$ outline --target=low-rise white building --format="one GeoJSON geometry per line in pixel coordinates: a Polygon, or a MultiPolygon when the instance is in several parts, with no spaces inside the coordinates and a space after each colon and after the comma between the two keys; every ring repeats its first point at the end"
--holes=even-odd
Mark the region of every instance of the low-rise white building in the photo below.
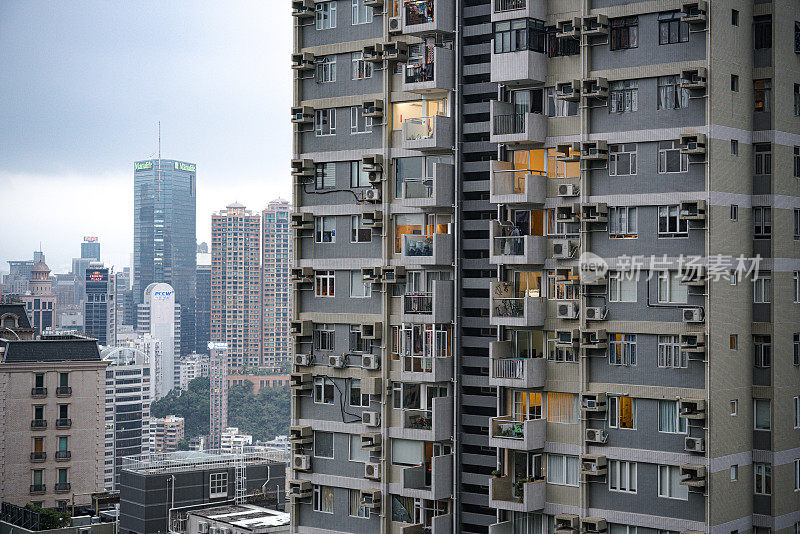
{"type": "Polygon", "coordinates": [[[221,450],[225,452],[243,452],[245,446],[251,446],[253,439],[252,435],[239,433],[239,427],[228,427],[222,432],[221,439],[221,450]]]}

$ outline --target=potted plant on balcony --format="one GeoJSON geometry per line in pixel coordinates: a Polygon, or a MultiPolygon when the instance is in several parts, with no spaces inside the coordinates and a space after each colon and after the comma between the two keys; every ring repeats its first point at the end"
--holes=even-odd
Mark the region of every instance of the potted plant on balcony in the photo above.
{"type": "Polygon", "coordinates": [[[532,479],[525,477],[527,478],[522,478],[515,481],[513,485],[514,496],[518,499],[522,500],[524,496],[524,484],[532,481],[532,479]]]}

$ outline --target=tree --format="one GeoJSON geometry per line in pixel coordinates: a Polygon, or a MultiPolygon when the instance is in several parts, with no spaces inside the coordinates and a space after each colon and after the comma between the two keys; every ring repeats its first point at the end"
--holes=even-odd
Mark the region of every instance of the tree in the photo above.
{"type": "Polygon", "coordinates": [[[35,512],[39,514],[40,524],[40,530],[49,530],[58,529],[69,525],[70,517],[71,517],[69,513],[64,511],[63,512],[53,508],[42,508],[37,505],[29,504],[24,507],[27,509],[35,512]]]}

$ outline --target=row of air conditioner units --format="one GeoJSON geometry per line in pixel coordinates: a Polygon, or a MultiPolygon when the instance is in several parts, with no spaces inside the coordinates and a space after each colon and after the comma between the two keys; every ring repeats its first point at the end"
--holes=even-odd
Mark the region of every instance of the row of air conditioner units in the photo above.
{"type": "Polygon", "coordinates": [[[577,515],[573,514],[559,514],[554,516],[555,528],[555,534],[603,534],[607,532],[608,528],[607,522],[604,518],[592,517],[587,517],[581,518],[577,515]]]}
{"type": "Polygon", "coordinates": [[[606,203],[587,203],[577,203],[561,205],[556,207],[556,222],[562,222],[608,223],[608,207],[606,203]]]}
{"type": "MultiPolygon", "coordinates": [[[[582,348],[597,349],[602,349],[607,348],[607,333],[605,329],[596,329],[586,330],[572,329],[570,330],[556,330],[556,346],[566,348],[578,346],[582,348]]],[[[571,303],[570,300],[565,302],[571,303]]]]}
{"type": "Polygon", "coordinates": [[[405,266],[386,266],[384,267],[368,267],[362,268],[362,276],[365,283],[370,282],[374,284],[378,284],[385,283],[389,284],[400,283],[404,281],[406,276],[405,266]]]}
{"type": "MultiPolygon", "coordinates": [[[[367,370],[376,370],[380,368],[380,355],[370,354],[363,354],[361,357],[361,363],[360,367],[367,370]]],[[[313,354],[295,354],[293,360],[294,366],[306,367],[315,365],[315,359],[313,354]]],[[[327,358],[327,366],[335,368],[344,368],[348,366],[348,359],[347,355],[329,355],[327,358]]]]}
{"type": "MultiPolygon", "coordinates": [[[[567,320],[575,320],[579,318],[579,305],[574,301],[558,301],[556,308],[556,318],[567,320]]],[[[586,307],[584,310],[586,320],[597,321],[601,321],[606,320],[608,311],[604,306],[597,306],[595,307],[586,307]]]]}
{"type": "MultiPolygon", "coordinates": [[[[556,37],[561,38],[580,38],[581,35],[592,37],[603,36],[607,36],[610,31],[610,25],[608,16],[604,15],[592,15],[594,16],[576,17],[559,20],[556,24],[556,37]]],[[[683,15],[682,21],[691,25],[698,25],[705,24],[707,20],[708,6],[706,0],[683,0],[681,8],[683,15]]]]}
{"type": "MultiPolygon", "coordinates": [[[[404,62],[408,60],[408,44],[402,41],[391,41],[387,42],[378,42],[374,44],[364,46],[362,50],[362,57],[364,61],[375,63],[379,63],[384,60],[404,62]]],[[[394,24],[390,20],[390,28],[394,24]]]]}
{"type": "MultiPolygon", "coordinates": [[[[608,441],[608,433],[605,429],[587,428],[585,431],[585,439],[586,443],[597,445],[605,445],[608,441]]],[[[694,437],[686,436],[685,439],[684,450],[688,452],[702,453],[705,452],[705,447],[704,438],[700,437],[694,437]]]]}
{"type": "MultiPolygon", "coordinates": [[[[294,320],[290,322],[290,334],[299,337],[308,337],[312,335],[313,331],[313,322],[310,320],[294,320]]],[[[359,325],[361,337],[364,339],[381,339],[382,335],[382,329],[383,323],[379,321],[372,323],[364,323],[359,325]]]]}

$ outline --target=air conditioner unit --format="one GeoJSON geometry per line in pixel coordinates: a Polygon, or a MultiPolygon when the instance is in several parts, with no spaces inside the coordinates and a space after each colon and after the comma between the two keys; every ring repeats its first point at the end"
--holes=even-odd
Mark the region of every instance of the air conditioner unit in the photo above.
{"type": "Polygon", "coordinates": [[[395,266],[393,267],[385,267],[383,273],[384,283],[391,284],[405,281],[405,267],[401,266],[395,266]]]}
{"type": "Polygon", "coordinates": [[[557,304],[557,319],[576,319],[578,315],[578,310],[576,304],[572,301],[559,301],[557,304]]]}
{"type": "Polygon", "coordinates": [[[574,80],[570,82],[558,83],[556,86],[555,100],[559,100],[576,102],[580,100],[580,96],[581,84],[580,80],[574,80]]]}
{"type": "Polygon", "coordinates": [[[598,329],[594,330],[583,330],[581,333],[581,344],[582,348],[593,349],[603,349],[607,348],[607,333],[605,329],[598,329]]]}
{"type": "Polygon", "coordinates": [[[556,160],[562,162],[575,162],[579,160],[580,156],[580,142],[572,142],[574,143],[560,144],[556,145],[556,160]]]}
{"type": "Polygon", "coordinates": [[[295,470],[306,471],[311,470],[311,455],[295,454],[292,461],[292,466],[295,470]]]}
{"type": "Polygon", "coordinates": [[[201,521],[199,522],[198,523],[198,530],[199,534],[207,534],[209,531],[209,525],[207,522],[201,521]]]}
{"type": "Polygon", "coordinates": [[[377,463],[366,462],[364,465],[364,477],[369,479],[376,480],[381,480],[381,464],[377,463]]]}
{"type": "Polygon", "coordinates": [[[315,174],[315,165],[313,159],[293,159],[291,162],[291,175],[298,177],[313,177],[315,174]]]}
{"type": "Polygon", "coordinates": [[[601,307],[586,307],[585,310],[585,317],[587,321],[591,320],[596,321],[605,320],[605,308],[601,307]]]}
{"type": "Polygon", "coordinates": [[[292,62],[292,69],[300,71],[310,71],[316,69],[315,63],[315,59],[313,54],[306,52],[302,52],[300,53],[292,54],[291,58],[292,62]]]}
{"type": "Polygon", "coordinates": [[[606,100],[609,94],[609,88],[607,78],[597,77],[599,78],[591,78],[583,80],[583,97],[590,98],[606,100]]]}
{"type": "Polygon", "coordinates": [[[579,189],[577,185],[573,184],[562,184],[558,186],[558,190],[557,194],[561,197],[573,197],[579,195],[579,189]]]}
{"type": "Polygon", "coordinates": [[[379,283],[381,280],[381,274],[382,270],[381,267],[363,267],[362,270],[362,278],[365,283],[371,282],[372,283],[379,283]]]}
{"type": "Polygon", "coordinates": [[[607,523],[606,519],[602,518],[594,517],[585,517],[581,519],[582,532],[589,534],[599,534],[607,532],[607,523]]]}
{"type": "Polygon", "coordinates": [[[344,368],[346,365],[346,357],[342,355],[336,356],[329,356],[328,361],[328,366],[335,368],[344,368]]]}
{"type": "Polygon", "coordinates": [[[700,420],[705,419],[706,403],[704,399],[697,399],[683,398],[678,401],[679,416],[688,419],[700,420]]]}
{"type": "MultiPolygon", "coordinates": [[[[565,346],[573,346],[575,342],[578,338],[579,330],[555,330],[556,338],[556,345],[564,347],[565,346]]],[[[557,305],[560,306],[561,302],[557,305]]]]}
{"type": "Polygon", "coordinates": [[[381,201],[381,190],[374,188],[369,188],[364,191],[364,197],[363,195],[364,200],[368,202],[372,202],[376,203],[381,201]]]}
{"type": "Polygon", "coordinates": [[[314,108],[307,106],[301,106],[297,107],[293,107],[291,110],[291,122],[297,124],[308,124],[313,123],[314,119],[314,108]]]}
{"type": "Polygon", "coordinates": [[[607,141],[601,140],[596,141],[584,142],[581,146],[581,159],[594,161],[605,160],[608,156],[608,152],[607,141]]]}
{"type": "Polygon", "coordinates": [[[679,205],[679,215],[681,220],[704,220],[706,217],[706,204],[705,200],[697,200],[695,201],[681,201],[679,205]]]}
{"type": "Polygon", "coordinates": [[[706,137],[704,134],[694,133],[688,133],[680,136],[680,140],[679,142],[681,146],[680,150],[681,154],[698,155],[702,155],[706,153],[706,137]]]}
{"type": "Polygon", "coordinates": [[[680,350],[687,352],[705,352],[705,334],[701,332],[696,333],[680,334],[680,350]]]}
{"type": "Polygon", "coordinates": [[[687,436],[685,439],[685,450],[689,452],[693,452],[702,453],[705,451],[704,444],[704,439],[701,437],[691,437],[687,436]]]}
{"type": "Polygon", "coordinates": [[[571,240],[567,239],[554,239],[553,242],[553,257],[556,259],[567,259],[572,258],[575,248],[571,240]]]}
{"type": "Polygon", "coordinates": [[[310,390],[312,386],[312,377],[311,373],[290,373],[290,386],[292,390],[301,391],[310,390]]]}
{"type": "Polygon", "coordinates": [[[294,354],[294,364],[297,366],[309,366],[313,365],[313,354],[294,354]]]}
{"type": "Polygon", "coordinates": [[[381,450],[382,440],[382,435],[378,432],[370,432],[361,434],[361,448],[366,450],[377,451],[381,450]]]}
{"type": "Polygon", "coordinates": [[[707,72],[705,68],[696,68],[698,69],[684,70],[681,73],[681,87],[685,89],[705,89],[707,85],[707,72]]]}
{"type": "Polygon", "coordinates": [[[395,17],[390,17],[388,21],[389,29],[389,34],[398,34],[402,33],[401,17],[397,16],[395,17]]]}
{"type": "Polygon", "coordinates": [[[313,441],[313,431],[311,427],[306,425],[307,426],[290,426],[290,432],[289,439],[291,443],[296,445],[309,444],[313,441]]]}
{"type": "Polygon", "coordinates": [[[380,154],[370,154],[362,156],[361,160],[362,164],[362,170],[365,172],[377,171],[381,172],[383,169],[383,156],[380,154]]]}
{"type": "Polygon", "coordinates": [[[312,493],[312,486],[310,480],[290,480],[288,494],[294,499],[302,499],[311,497],[312,493]]]}
{"type": "Polygon", "coordinates": [[[367,339],[381,339],[382,333],[382,322],[377,322],[375,323],[369,323],[361,325],[361,332],[362,338],[367,339]]]}
{"type": "Polygon", "coordinates": [[[362,414],[362,421],[365,426],[372,427],[380,427],[380,413],[372,411],[363,411],[362,414]]]}
{"type": "Polygon", "coordinates": [[[605,455],[587,454],[583,454],[580,458],[580,474],[586,476],[602,476],[607,474],[607,459],[605,455]]]}
{"type": "Polygon", "coordinates": [[[364,61],[375,63],[378,63],[382,61],[383,52],[383,48],[381,43],[377,43],[374,45],[368,45],[363,47],[362,52],[362,57],[364,61]]]}
{"type": "Polygon", "coordinates": [[[574,205],[556,206],[556,218],[557,222],[578,222],[580,210],[579,205],[573,204],[574,205]]]}
{"type": "Polygon", "coordinates": [[[575,514],[559,514],[554,517],[555,525],[555,532],[559,534],[571,534],[575,533],[580,524],[579,516],[575,514]]]}
{"type": "Polygon", "coordinates": [[[361,490],[360,499],[361,505],[368,508],[372,509],[376,509],[380,508],[381,502],[381,490],[361,490]]]}
{"type": "Polygon", "coordinates": [[[682,19],[685,23],[696,25],[705,24],[707,20],[707,2],[704,0],[694,1],[685,2],[682,7],[682,11],[685,15],[682,19]]]}
{"type": "Polygon", "coordinates": [[[682,316],[683,322],[690,323],[698,323],[704,321],[704,316],[703,309],[698,307],[692,308],[682,308],[682,316]]]}
{"type": "Polygon", "coordinates": [[[706,482],[706,467],[699,465],[681,465],[679,468],[681,477],[680,484],[689,486],[691,488],[701,488],[705,486],[706,482]]]}
{"type": "Polygon", "coordinates": [[[383,225],[383,213],[380,211],[371,211],[367,212],[362,212],[362,223],[365,228],[381,228],[383,225]]]}
{"type": "Polygon", "coordinates": [[[583,411],[602,412],[606,411],[607,401],[607,395],[604,393],[586,393],[581,395],[581,407],[583,411]]]}
{"type": "Polygon", "coordinates": [[[290,334],[294,335],[298,337],[306,337],[312,334],[313,325],[312,321],[308,320],[293,320],[290,324],[290,334]]]}
{"type": "Polygon", "coordinates": [[[366,117],[379,118],[383,117],[383,100],[379,99],[371,101],[364,101],[362,108],[363,109],[362,116],[366,117]]]}
{"type": "Polygon", "coordinates": [[[293,0],[292,3],[293,16],[300,18],[307,18],[315,16],[315,5],[314,0],[293,0]]]}
{"type": "Polygon", "coordinates": [[[586,203],[581,206],[581,222],[600,223],[604,223],[608,221],[608,211],[607,204],[603,203],[586,203]]]}
{"type": "Polygon", "coordinates": [[[556,25],[556,38],[563,38],[570,37],[573,38],[579,38],[581,31],[581,20],[578,16],[574,18],[558,21],[556,25]]]}
{"type": "Polygon", "coordinates": [[[587,428],[585,431],[585,441],[588,443],[603,444],[607,443],[608,436],[605,430],[601,429],[597,429],[587,428]]]}
{"type": "Polygon", "coordinates": [[[607,35],[609,32],[609,21],[607,15],[596,15],[594,16],[588,16],[583,18],[582,23],[582,34],[589,36],[596,36],[607,35]]]}
{"type": "Polygon", "coordinates": [[[404,62],[408,60],[408,43],[401,41],[391,41],[393,42],[384,43],[383,46],[384,58],[391,61],[395,61],[404,62]]]}
{"type": "Polygon", "coordinates": [[[362,364],[362,368],[370,370],[376,370],[380,368],[380,355],[368,354],[364,354],[361,358],[362,364]]]}

